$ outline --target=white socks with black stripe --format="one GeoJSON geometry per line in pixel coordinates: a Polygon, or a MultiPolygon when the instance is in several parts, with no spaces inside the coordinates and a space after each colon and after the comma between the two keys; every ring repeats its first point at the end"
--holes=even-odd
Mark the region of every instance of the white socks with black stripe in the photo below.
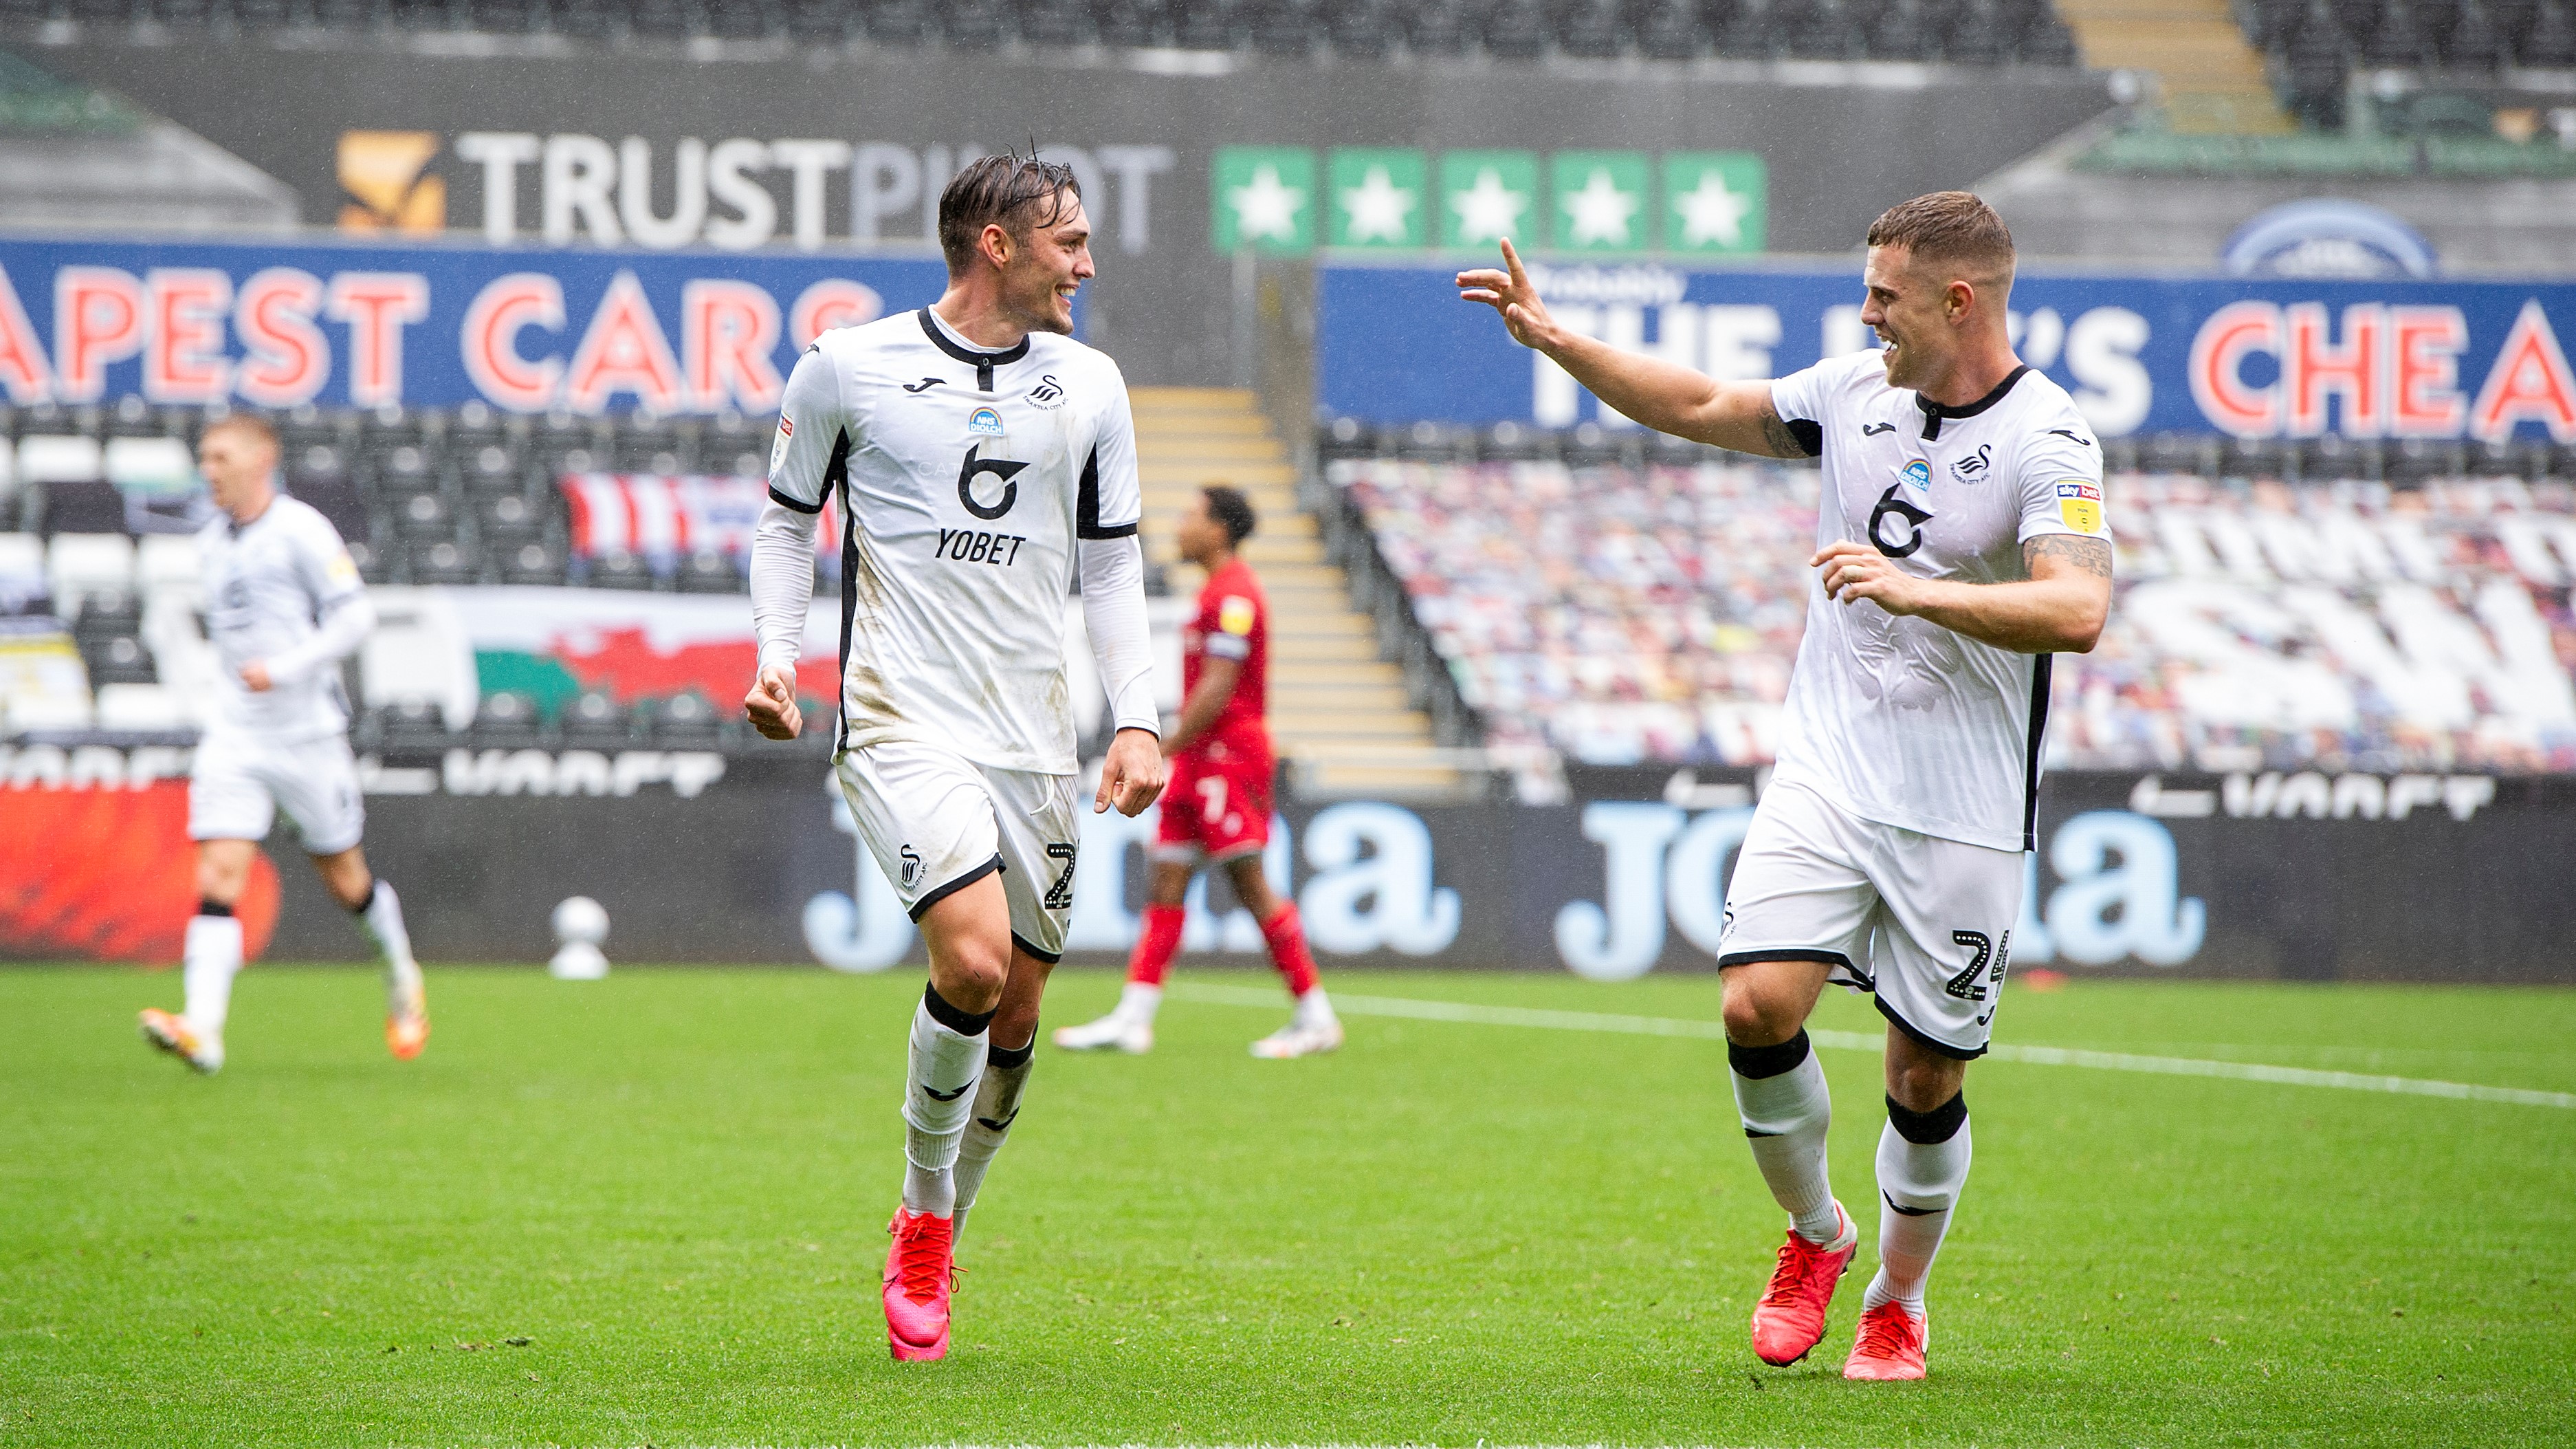
{"type": "Polygon", "coordinates": [[[376,945],[385,967],[389,1016],[413,1010],[421,995],[422,973],[413,955],[398,896],[389,882],[376,877],[367,900],[355,912],[364,931],[376,945]]]}
{"type": "Polygon", "coordinates": [[[974,1107],[962,1137],[954,1168],[955,1192],[954,1233],[961,1234],[993,1159],[1007,1140],[1033,1066],[1035,1036],[1019,1049],[990,1048],[980,1088],[974,1095],[974,1107]]]}
{"type": "Polygon", "coordinates": [[[1879,1241],[1880,1266],[1864,1293],[1864,1310],[1897,1300],[1921,1317],[1924,1285],[1972,1163],[1972,1142],[1963,1092],[1929,1113],[1913,1113],[1889,1098],[1889,1117],[1876,1154],[1877,1177],[1882,1196],[1882,1222],[1879,1241]]]}
{"type": "Polygon", "coordinates": [[[1831,1119],[1831,1099],[1820,1063],[1816,1060],[1804,1029],[1784,1043],[1762,1047],[1728,1046],[1733,1091],[1753,1155],[1776,1200],[1791,1216],[1793,1229],[1814,1244],[1833,1243],[1843,1231],[1827,1175],[1826,1141],[1831,1119]]]}
{"type": "Polygon", "coordinates": [[[201,1035],[219,1040],[225,1028],[232,985],[245,957],[242,926],[229,907],[205,901],[186,927],[183,950],[184,1017],[201,1035]]]}
{"type": "Polygon", "coordinates": [[[929,985],[916,1009],[909,1038],[908,1080],[904,1110],[907,1167],[902,1196],[905,1209],[940,1217],[952,1217],[958,1198],[954,1166],[973,1105],[974,1090],[986,1067],[992,1011],[971,1014],[960,1011],[929,985]]]}

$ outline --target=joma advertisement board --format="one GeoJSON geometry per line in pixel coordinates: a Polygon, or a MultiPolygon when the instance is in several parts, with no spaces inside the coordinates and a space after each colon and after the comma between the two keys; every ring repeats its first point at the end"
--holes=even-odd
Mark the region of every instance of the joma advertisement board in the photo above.
{"type": "MultiPolygon", "coordinates": [[[[2563,863],[2576,848],[2576,788],[2562,777],[2260,773],[2216,778],[2069,773],[2050,782],[2011,963],[2073,971],[2219,976],[2576,982],[2576,913],[2563,888],[2563,863]]],[[[419,949],[433,961],[530,962],[549,955],[548,914],[561,898],[586,893],[609,908],[611,957],[632,962],[801,963],[863,973],[922,959],[914,930],[856,837],[820,757],[676,751],[465,750],[365,763],[371,862],[402,887],[419,949]]],[[[1566,971],[1601,980],[1712,967],[1728,877],[1754,806],[1750,778],[1705,783],[1613,770],[1580,782],[1572,804],[1427,806],[1368,799],[1292,803],[1275,823],[1267,865],[1325,963],[1566,971]]],[[[0,757],[0,958],[174,960],[193,895],[192,855],[184,836],[184,750],[17,745],[0,757]]],[[[1118,962],[1136,939],[1152,816],[1085,815],[1068,954],[1074,961],[1118,962]]],[[[260,872],[247,918],[271,959],[356,959],[362,945],[279,835],[277,870],[260,872]]],[[[1245,965],[1261,960],[1259,931],[1202,881],[1194,889],[1185,949],[1245,965]]]]}
{"type": "MultiPolygon", "coordinates": [[[[2011,295],[2011,328],[2021,357],[2065,386],[2101,435],[2208,431],[2249,438],[2546,438],[2576,443],[2576,383],[2564,342],[2576,328],[2576,285],[2557,281],[2331,282],[2032,272],[2018,278],[2011,295]]],[[[1318,396],[1328,412],[1378,421],[1625,425],[1550,361],[1512,343],[1490,309],[1457,301],[1453,269],[1339,264],[1323,267],[1317,281],[1318,396]]],[[[1861,316],[1858,265],[1708,269],[1671,266],[1539,263],[1532,274],[1555,316],[1578,331],[1727,379],[1768,378],[1875,344],[1861,316]]]]}

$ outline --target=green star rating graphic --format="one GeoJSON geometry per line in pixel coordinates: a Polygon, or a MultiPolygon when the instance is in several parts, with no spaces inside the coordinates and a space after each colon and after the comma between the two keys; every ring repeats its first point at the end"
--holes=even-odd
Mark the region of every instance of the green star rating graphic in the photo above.
{"type": "Polygon", "coordinates": [[[1396,149],[1337,149],[1329,155],[1326,188],[1330,198],[1328,242],[1335,247],[1371,249],[1410,249],[1424,247],[1430,235],[1432,203],[1426,159],[1420,151],[1396,149]]]}
{"type": "Polygon", "coordinates": [[[1608,253],[1642,252],[1652,241],[1653,213],[1649,201],[1650,162],[1641,152],[1561,152],[1551,157],[1552,244],[1558,251],[1608,253]]]}
{"type": "Polygon", "coordinates": [[[1669,252],[1745,254],[1764,251],[1767,208],[1767,169],[1760,154],[1732,152],[1667,153],[1663,158],[1664,246],[1669,252]]]}
{"type": "Polygon", "coordinates": [[[1535,153],[1523,151],[1460,151],[1443,154],[1439,165],[1440,235],[1445,246],[1491,253],[1499,239],[1510,236],[1519,245],[1535,237],[1543,225],[1538,206],[1538,165],[1535,153]]]}
{"type": "Polygon", "coordinates": [[[1318,192],[1314,154],[1301,148],[1226,147],[1216,150],[1211,170],[1212,245],[1220,254],[1248,248],[1279,255],[1303,254],[1314,247],[1318,192]]]}

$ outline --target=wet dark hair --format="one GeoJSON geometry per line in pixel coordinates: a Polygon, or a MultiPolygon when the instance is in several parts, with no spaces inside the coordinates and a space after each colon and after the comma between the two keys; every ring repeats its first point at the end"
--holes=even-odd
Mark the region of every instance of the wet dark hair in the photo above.
{"type": "Polygon", "coordinates": [[[1033,228],[1056,226],[1081,195],[1079,181],[1069,164],[1039,160],[1034,152],[1025,158],[1014,153],[985,156],[970,163],[948,182],[941,195],[938,211],[938,238],[950,275],[961,274],[975,253],[978,239],[986,225],[1000,224],[1014,237],[1025,238],[1033,228]]]}
{"type": "Polygon", "coordinates": [[[1210,517],[1226,531],[1229,537],[1229,547],[1236,547],[1255,532],[1257,525],[1257,514],[1245,494],[1235,487],[1220,484],[1206,487],[1203,491],[1210,517]]]}

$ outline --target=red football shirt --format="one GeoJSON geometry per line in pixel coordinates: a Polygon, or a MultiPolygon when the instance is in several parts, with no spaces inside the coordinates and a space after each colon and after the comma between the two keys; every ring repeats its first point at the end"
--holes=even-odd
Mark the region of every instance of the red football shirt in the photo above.
{"type": "Polygon", "coordinates": [[[1196,688],[1207,656],[1236,659],[1242,664],[1232,692],[1204,740],[1266,738],[1266,603],[1257,576],[1238,555],[1210,573],[1200,595],[1198,611],[1183,635],[1184,696],[1196,688]]]}

